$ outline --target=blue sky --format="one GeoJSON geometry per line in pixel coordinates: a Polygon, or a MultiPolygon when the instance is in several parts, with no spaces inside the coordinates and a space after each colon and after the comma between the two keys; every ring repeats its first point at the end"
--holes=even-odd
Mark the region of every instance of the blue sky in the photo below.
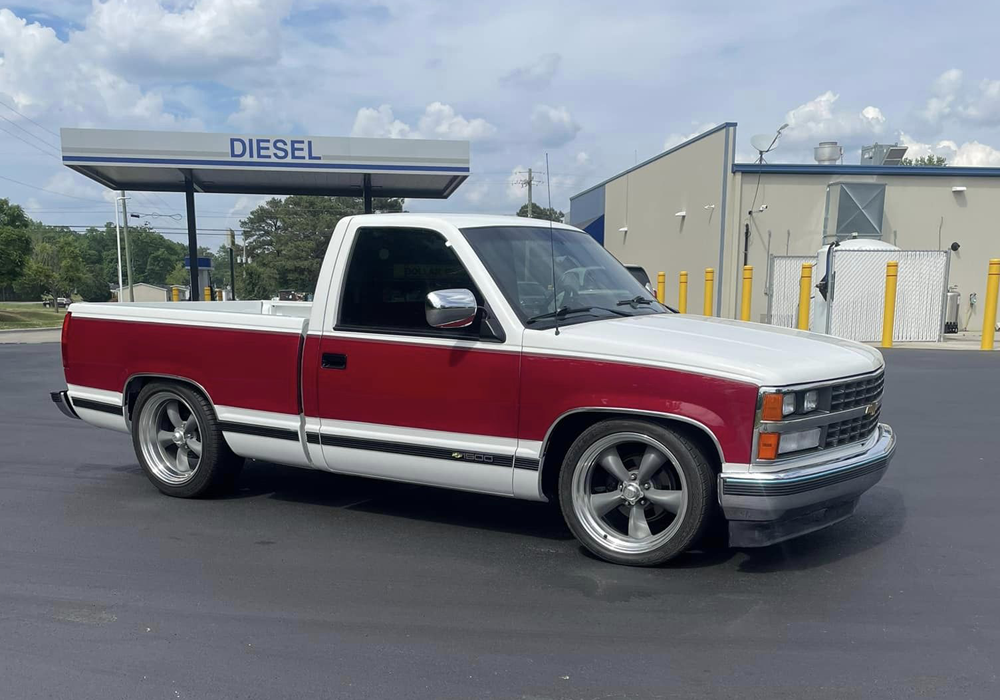
{"type": "MultiPolygon", "coordinates": [[[[793,1],[726,2],[452,1],[422,0],[331,2],[320,0],[25,0],[0,10],[0,103],[0,176],[47,190],[32,189],[0,178],[0,195],[26,205],[34,217],[50,223],[100,224],[114,212],[108,192],[60,165],[52,147],[60,126],[471,139],[475,175],[447,202],[409,202],[410,210],[514,212],[524,198],[511,173],[529,167],[544,169],[544,153],[550,153],[553,204],[565,210],[570,195],[705,128],[726,121],[738,121],[738,157],[751,159],[750,136],[791,123],[772,161],[809,161],[814,143],[833,138],[845,145],[845,162],[857,162],[859,146],[873,141],[909,143],[913,154],[944,154],[953,164],[1000,165],[1000,65],[997,43],[1000,3],[793,1]]],[[[199,223],[207,228],[235,225],[261,198],[221,196],[199,197],[199,223]]],[[[184,212],[179,195],[136,195],[130,208],[146,213],[184,212]]],[[[151,218],[159,226],[184,225],[151,218]]]]}

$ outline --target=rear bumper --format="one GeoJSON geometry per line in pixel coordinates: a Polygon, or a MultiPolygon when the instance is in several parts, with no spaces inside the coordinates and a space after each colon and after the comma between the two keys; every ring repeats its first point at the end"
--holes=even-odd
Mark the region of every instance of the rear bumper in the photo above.
{"type": "Polygon", "coordinates": [[[729,524],[731,545],[739,547],[765,546],[817,530],[843,520],[852,513],[860,496],[882,478],[895,451],[895,436],[889,425],[879,424],[877,440],[867,451],[848,459],[825,465],[803,467],[768,473],[720,474],[718,485],[720,502],[729,524]]]}
{"type": "Polygon", "coordinates": [[[63,414],[70,418],[79,419],[79,415],[75,411],[70,401],[66,390],[60,391],[50,392],[51,399],[63,414]]]}

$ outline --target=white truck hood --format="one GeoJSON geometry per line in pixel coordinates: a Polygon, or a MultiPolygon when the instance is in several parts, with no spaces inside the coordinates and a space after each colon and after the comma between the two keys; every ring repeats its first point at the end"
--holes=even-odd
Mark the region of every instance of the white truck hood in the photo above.
{"type": "Polygon", "coordinates": [[[524,352],[538,352],[653,365],[741,380],[764,386],[778,386],[828,380],[871,372],[881,368],[884,363],[878,350],[856,342],[814,333],[759,324],[708,317],[673,314],[659,314],[593,321],[562,326],[557,337],[551,329],[543,331],[526,330],[523,337],[524,352]]]}

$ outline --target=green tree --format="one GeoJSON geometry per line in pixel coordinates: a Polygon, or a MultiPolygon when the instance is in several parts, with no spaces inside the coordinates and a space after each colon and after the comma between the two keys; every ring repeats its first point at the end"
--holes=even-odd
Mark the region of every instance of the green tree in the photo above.
{"type": "MultiPolygon", "coordinates": [[[[16,228],[9,226],[0,226],[0,298],[6,298],[7,287],[12,287],[23,275],[32,250],[32,241],[29,233],[23,228],[16,228]]],[[[1,203],[7,200],[0,200],[1,203]]]]}
{"type": "Polygon", "coordinates": [[[177,265],[176,256],[161,247],[151,253],[146,262],[145,270],[142,276],[142,280],[148,283],[163,286],[166,282],[167,278],[177,265]]]}
{"type": "MultiPolygon", "coordinates": [[[[273,198],[256,207],[241,223],[246,243],[246,254],[251,261],[243,266],[243,274],[237,269],[237,287],[240,298],[270,298],[280,289],[290,289],[301,292],[312,292],[333,230],[342,217],[364,213],[361,198],[292,195],[284,199],[273,198]]],[[[374,210],[382,212],[402,212],[403,200],[396,198],[380,199],[373,201],[374,210]]]]}
{"type": "Polygon", "coordinates": [[[109,285],[98,277],[92,274],[87,274],[77,286],[77,292],[85,301],[94,302],[105,302],[110,300],[111,294],[109,285]]]}
{"type": "Polygon", "coordinates": [[[0,198],[0,228],[4,227],[19,228],[28,228],[32,222],[19,205],[11,204],[9,200],[5,198],[0,198]]]}
{"type": "MultiPolygon", "coordinates": [[[[564,213],[553,208],[541,208],[538,204],[533,202],[531,206],[532,218],[560,222],[564,222],[564,213]]],[[[520,217],[528,217],[528,206],[526,202],[515,214],[520,217]]]]}
{"type": "Polygon", "coordinates": [[[932,155],[925,156],[921,156],[915,159],[909,158],[903,158],[901,161],[902,165],[913,166],[934,166],[939,167],[947,165],[947,158],[942,156],[932,155]]]}
{"type": "Polygon", "coordinates": [[[51,269],[33,256],[26,264],[22,275],[14,284],[14,288],[21,299],[39,300],[45,295],[50,295],[54,285],[55,275],[51,269]]]}
{"type": "Polygon", "coordinates": [[[174,286],[189,286],[190,282],[190,271],[184,267],[182,262],[178,262],[167,276],[165,282],[167,285],[174,286]]]}

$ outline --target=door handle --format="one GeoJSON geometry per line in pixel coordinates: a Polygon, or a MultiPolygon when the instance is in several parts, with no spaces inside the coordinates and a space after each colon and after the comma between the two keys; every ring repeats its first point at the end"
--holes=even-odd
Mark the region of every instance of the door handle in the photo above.
{"type": "Polygon", "coordinates": [[[322,355],[321,367],[324,369],[333,369],[342,370],[346,369],[347,361],[347,354],[324,353],[322,355]]]}

